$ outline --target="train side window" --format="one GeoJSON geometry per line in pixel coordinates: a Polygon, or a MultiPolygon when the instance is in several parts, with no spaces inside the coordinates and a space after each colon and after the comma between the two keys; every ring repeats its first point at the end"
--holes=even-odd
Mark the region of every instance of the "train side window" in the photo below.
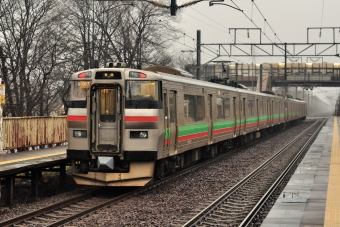
{"type": "Polygon", "coordinates": [[[262,116],[264,115],[264,101],[260,101],[259,108],[259,115],[262,116]]]}
{"type": "Polygon", "coordinates": [[[198,96],[184,94],[184,119],[186,123],[190,123],[204,120],[205,116],[205,109],[204,96],[198,96]]]}
{"type": "Polygon", "coordinates": [[[128,80],[130,81],[126,81],[126,89],[125,108],[128,109],[161,109],[162,107],[161,95],[160,84],[158,81],[138,81],[128,80]]]}
{"type": "Polygon", "coordinates": [[[175,92],[174,94],[173,92],[169,94],[169,103],[170,119],[170,123],[175,123],[176,121],[176,117],[175,112],[176,114],[175,107],[176,109],[175,102],[175,92]]]}
{"type": "Polygon", "coordinates": [[[254,116],[254,100],[248,100],[248,110],[249,116],[254,116]]]}
{"type": "Polygon", "coordinates": [[[230,116],[230,99],[228,98],[224,98],[223,101],[223,106],[225,117],[225,118],[229,118],[230,116]]]}
{"type": "Polygon", "coordinates": [[[186,95],[185,93],[184,98],[184,118],[185,122],[189,123],[194,122],[195,122],[195,96],[191,95],[186,95]]]}
{"type": "Polygon", "coordinates": [[[222,119],[226,118],[224,116],[224,105],[223,100],[222,98],[218,98],[216,99],[217,109],[217,119],[222,119]]]}
{"type": "Polygon", "coordinates": [[[204,96],[196,96],[197,100],[197,110],[196,121],[200,121],[204,120],[205,116],[205,109],[204,96]]]}

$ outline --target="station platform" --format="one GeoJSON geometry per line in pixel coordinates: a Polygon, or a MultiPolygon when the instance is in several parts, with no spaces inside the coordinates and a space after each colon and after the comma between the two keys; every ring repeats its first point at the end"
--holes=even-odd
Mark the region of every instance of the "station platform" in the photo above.
{"type": "Polygon", "coordinates": [[[329,226],[340,227],[340,151],[339,142],[338,121],[340,124],[340,117],[335,117],[329,118],[305,156],[287,185],[279,197],[263,222],[261,227],[314,227],[329,226]]]}
{"type": "Polygon", "coordinates": [[[63,145],[64,146],[58,146],[50,148],[46,148],[37,150],[24,151],[15,153],[0,155],[0,178],[5,176],[22,172],[27,169],[38,168],[48,166],[52,164],[57,163],[61,160],[66,160],[66,152],[67,146],[63,145]]]}
{"type": "Polygon", "coordinates": [[[37,196],[38,192],[38,179],[40,178],[43,171],[59,171],[62,179],[66,174],[66,166],[68,162],[66,158],[66,153],[67,145],[45,148],[37,150],[24,151],[15,153],[0,155],[0,179],[3,179],[5,182],[5,189],[6,205],[10,207],[13,202],[13,193],[14,181],[18,174],[23,173],[30,173],[27,177],[31,177],[31,192],[32,196],[37,196]],[[58,169],[53,167],[58,166],[58,169]]]}

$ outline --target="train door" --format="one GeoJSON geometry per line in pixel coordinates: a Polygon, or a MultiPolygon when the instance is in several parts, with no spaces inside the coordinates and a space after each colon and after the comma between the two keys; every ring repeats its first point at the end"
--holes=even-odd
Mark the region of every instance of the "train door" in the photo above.
{"type": "Polygon", "coordinates": [[[266,110],[267,124],[266,124],[268,128],[270,125],[270,111],[269,104],[270,106],[269,99],[267,99],[266,104],[266,110]]]}
{"type": "Polygon", "coordinates": [[[237,135],[236,131],[237,129],[237,123],[238,121],[237,116],[237,112],[236,97],[233,97],[232,102],[232,112],[233,110],[232,115],[233,113],[234,127],[233,132],[235,138],[237,135]]]}
{"type": "Polygon", "coordinates": [[[164,129],[165,133],[164,138],[164,149],[163,147],[164,156],[166,156],[168,155],[170,140],[170,125],[169,116],[168,99],[168,95],[167,90],[163,90],[164,110],[164,129]]]}
{"type": "Polygon", "coordinates": [[[242,98],[242,104],[241,102],[242,108],[240,112],[241,114],[241,120],[240,135],[245,134],[246,130],[246,99],[244,98],[242,98]]]}
{"type": "Polygon", "coordinates": [[[274,124],[274,103],[272,99],[271,104],[271,126],[275,125],[274,124]]]}
{"type": "Polygon", "coordinates": [[[209,131],[208,144],[211,144],[212,143],[213,131],[213,122],[212,111],[213,113],[212,108],[212,96],[210,93],[208,96],[208,102],[209,118],[209,124],[208,122],[209,131]]]}
{"type": "Polygon", "coordinates": [[[168,117],[169,125],[169,129],[170,133],[169,140],[169,155],[172,155],[177,153],[177,121],[176,96],[176,92],[174,91],[170,91],[169,94],[169,119],[168,117]]]}
{"type": "Polygon", "coordinates": [[[260,117],[259,108],[259,101],[260,100],[256,99],[256,117],[257,121],[256,128],[258,131],[259,127],[259,122],[260,120],[259,115],[260,117]]]}
{"type": "Polygon", "coordinates": [[[90,132],[91,141],[95,144],[92,145],[92,152],[105,152],[105,154],[115,153],[119,153],[121,149],[121,143],[122,139],[120,138],[122,134],[121,129],[121,105],[122,101],[121,88],[119,85],[107,85],[104,87],[98,86],[91,90],[91,119],[96,124],[92,125],[92,132],[90,132]]]}

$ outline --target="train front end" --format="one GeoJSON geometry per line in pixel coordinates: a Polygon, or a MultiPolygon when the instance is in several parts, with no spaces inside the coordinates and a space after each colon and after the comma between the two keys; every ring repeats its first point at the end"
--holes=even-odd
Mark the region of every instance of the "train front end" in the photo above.
{"type": "Polygon", "coordinates": [[[89,150],[83,152],[83,156],[73,160],[73,177],[77,184],[103,186],[144,186],[153,179],[155,162],[163,150],[162,145],[164,142],[164,128],[159,126],[165,124],[160,122],[162,112],[161,91],[161,83],[157,74],[150,72],[144,72],[138,70],[123,68],[102,68],[93,70],[93,78],[91,88],[87,95],[87,131],[86,136],[89,150]]]}

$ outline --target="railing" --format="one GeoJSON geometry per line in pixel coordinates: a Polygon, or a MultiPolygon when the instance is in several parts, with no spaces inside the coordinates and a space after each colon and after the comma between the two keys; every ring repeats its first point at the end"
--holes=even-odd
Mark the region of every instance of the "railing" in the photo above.
{"type": "Polygon", "coordinates": [[[45,145],[59,144],[62,143],[67,142],[67,125],[66,116],[60,116],[56,117],[9,117],[3,118],[3,150],[11,150],[15,149],[22,150],[27,150],[31,147],[35,147],[45,145]]]}

